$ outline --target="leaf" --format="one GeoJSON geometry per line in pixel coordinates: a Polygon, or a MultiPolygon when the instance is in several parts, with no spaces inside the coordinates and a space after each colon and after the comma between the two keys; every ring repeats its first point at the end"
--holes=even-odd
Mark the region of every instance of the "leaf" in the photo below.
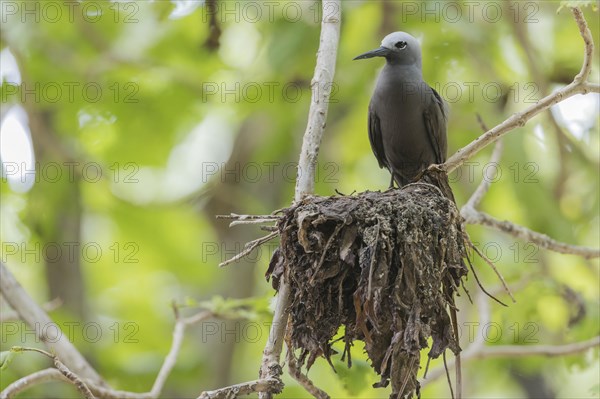
{"type": "Polygon", "coordinates": [[[12,360],[16,352],[10,351],[3,351],[1,352],[0,353],[0,370],[5,370],[8,366],[9,364],[12,360]]]}
{"type": "Polygon", "coordinates": [[[23,352],[23,348],[18,346],[14,346],[8,351],[4,351],[0,352],[0,370],[5,370],[13,359],[15,355],[16,354],[21,353],[23,352]]]}

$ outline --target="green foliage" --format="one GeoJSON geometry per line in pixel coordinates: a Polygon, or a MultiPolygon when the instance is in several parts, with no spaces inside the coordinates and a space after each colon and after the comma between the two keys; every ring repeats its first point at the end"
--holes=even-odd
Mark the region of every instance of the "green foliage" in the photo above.
{"type": "Polygon", "coordinates": [[[0,352],[0,370],[5,370],[13,360],[14,356],[17,352],[12,349],[8,351],[4,351],[0,352]]]}

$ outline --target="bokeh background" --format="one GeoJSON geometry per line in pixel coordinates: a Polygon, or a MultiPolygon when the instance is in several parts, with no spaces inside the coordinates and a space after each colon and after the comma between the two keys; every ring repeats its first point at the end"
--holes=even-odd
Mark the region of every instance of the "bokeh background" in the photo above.
{"type": "MultiPolygon", "coordinates": [[[[293,197],[296,166],[310,100],[310,86],[319,42],[321,3],[314,1],[78,1],[0,1],[1,150],[2,170],[0,205],[1,258],[37,302],[62,301],[50,314],[104,377],[117,389],[148,391],[170,346],[174,319],[171,303],[176,301],[188,315],[200,306],[225,314],[229,319],[214,318],[188,329],[180,357],[161,397],[197,397],[201,391],[256,378],[270,320],[273,290],[263,277],[276,242],[269,243],[243,260],[218,269],[218,264],[238,253],[246,242],[265,234],[252,226],[231,228],[215,214],[266,214],[289,205],[293,197]]],[[[569,9],[554,1],[470,2],[344,1],[340,45],[327,125],[319,156],[316,193],[322,195],[387,189],[389,174],[378,167],[367,140],[367,106],[382,59],[352,62],[357,54],[377,47],[385,34],[403,29],[422,41],[424,78],[450,103],[449,148],[450,154],[483,133],[476,114],[490,127],[571,81],[580,69],[584,45],[569,9]]],[[[480,208],[500,219],[511,220],[564,242],[599,247],[599,95],[589,94],[567,100],[507,135],[501,163],[489,165],[490,147],[450,176],[458,203],[463,205],[483,177],[494,182],[480,208]]],[[[477,246],[493,260],[513,289],[518,302],[506,308],[487,300],[492,320],[481,325],[479,306],[459,297],[463,349],[483,334],[485,345],[557,345],[589,339],[599,333],[599,261],[557,254],[478,225],[467,228],[477,246]]],[[[536,356],[473,359],[463,366],[464,393],[468,397],[599,397],[598,348],[582,354],[552,358],[536,356]]],[[[335,373],[324,360],[317,361],[308,375],[334,398],[386,398],[390,390],[370,388],[377,381],[357,341],[350,370],[337,357],[335,373]]],[[[48,366],[47,360],[31,353],[17,357],[0,375],[0,388],[27,374],[48,366]]],[[[19,321],[3,321],[0,350],[16,345],[41,346],[30,329],[19,321]]],[[[76,391],[65,384],[52,382],[29,391],[21,397],[79,397],[76,391]]],[[[480,261],[475,264],[484,286],[508,302],[490,268],[480,261]]],[[[596,44],[600,44],[597,2],[582,2],[596,44]]],[[[423,397],[449,397],[444,376],[425,386],[423,397]]],[[[282,398],[309,397],[288,376],[282,398]]],[[[594,58],[590,81],[599,82],[598,57],[594,58]]],[[[466,286],[475,298],[478,290],[472,277],[466,286]]]]}

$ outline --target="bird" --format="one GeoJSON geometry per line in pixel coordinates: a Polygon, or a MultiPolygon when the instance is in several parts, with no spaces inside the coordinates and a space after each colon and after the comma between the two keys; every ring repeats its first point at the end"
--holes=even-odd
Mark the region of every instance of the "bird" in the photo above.
{"type": "Polygon", "coordinates": [[[447,105],[439,94],[423,80],[421,46],[416,38],[405,32],[398,31],[387,35],[382,41],[380,47],[357,56],[354,60],[383,57],[387,60],[379,75],[368,109],[368,134],[371,147],[380,167],[388,169],[391,174],[390,188],[394,188],[394,181],[400,188],[417,180],[430,165],[444,163],[447,155],[447,105]]]}

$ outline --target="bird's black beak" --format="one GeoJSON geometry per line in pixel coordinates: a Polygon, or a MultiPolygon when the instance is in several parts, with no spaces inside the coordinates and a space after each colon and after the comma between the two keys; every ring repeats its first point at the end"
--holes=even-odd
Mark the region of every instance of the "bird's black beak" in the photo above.
{"type": "Polygon", "coordinates": [[[378,57],[384,57],[388,55],[390,50],[388,48],[384,47],[380,47],[377,49],[375,49],[362,54],[354,58],[353,60],[365,59],[369,58],[378,57]]]}

